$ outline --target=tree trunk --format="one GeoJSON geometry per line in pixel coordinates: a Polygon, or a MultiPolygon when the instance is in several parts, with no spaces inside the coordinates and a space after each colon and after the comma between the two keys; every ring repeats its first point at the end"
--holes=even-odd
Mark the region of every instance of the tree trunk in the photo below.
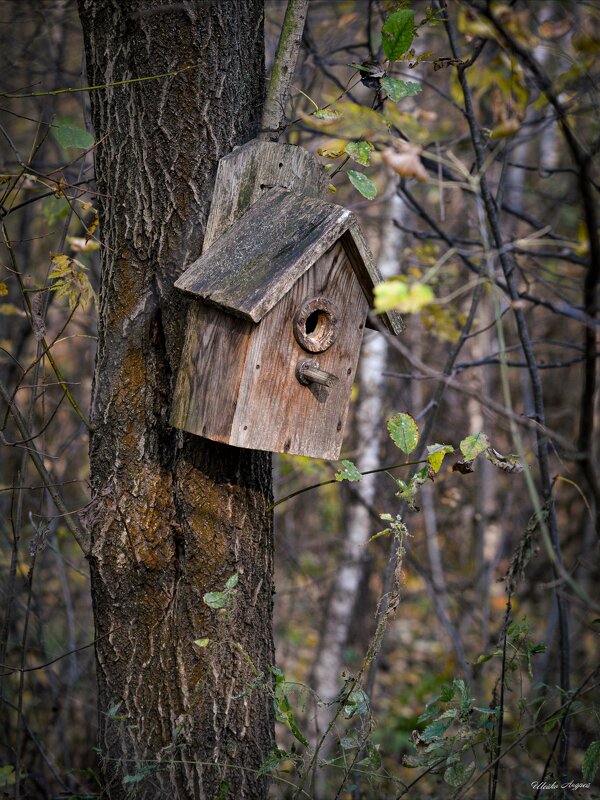
{"type": "Polygon", "coordinates": [[[185,325],[187,303],[172,285],[185,266],[200,253],[218,159],[258,133],[263,93],[263,12],[261,0],[164,4],[156,0],[79,0],[91,86],[191,68],[178,75],[91,92],[92,114],[97,141],[96,170],[100,199],[103,248],[98,350],[92,404],[91,464],[93,497],[87,519],[92,538],[90,562],[95,620],[102,762],[108,797],[239,799],[265,798],[267,784],[255,774],[273,745],[272,702],[264,686],[238,697],[255,677],[248,660],[266,674],[274,659],[271,628],[273,559],[270,455],[223,446],[178,432],[168,425],[169,407],[185,325]],[[218,613],[203,602],[205,592],[221,590],[234,573],[240,574],[236,598],[229,614],[218,613]],[[209,637],[209,647],[197,647],[193,641],[209,637]]]}
{"type": "MultiPolygon", "coordinates": [[[[336,696],[343,682],[344,652],[356,606],[361,602],[358,592],[364,572],[367,541],[376,532],[368,510],[375,498],[377,475],[367,475],[356,486],[357,498],[349,501],[345,529],[341,564],[328,601],[325,623],[319,647],[319,654],[313,671],[316,694],[328,703],[336,696]]],[[[358,465],[363,472],[375,469],[380,465],[381,433],[384,429],[382,420],[384,385],[385,379],[383,374],[387,359],[387,342],[381,334],[374,333],[366,337],[362,348],[359,375],[359,395],[356,408],[358,465]]],[[[384,278],[397,274],[403,234],[393,221],[401,220],[406,207],[394,193],[390,202],[389,216],[384,222],[381,239],[382,243],[378,260],[381,273],[384,278]]],[[[318,726],[321,734],[329,722],[330,711],[327,707],[320,707],[318,726]]]]}

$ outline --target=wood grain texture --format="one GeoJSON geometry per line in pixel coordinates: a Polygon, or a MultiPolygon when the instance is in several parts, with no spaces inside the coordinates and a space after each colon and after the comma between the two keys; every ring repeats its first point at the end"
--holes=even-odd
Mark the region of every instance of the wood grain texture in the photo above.
{"type": "Polygon", "coordinates": [[[346,231],[351,220],[351,212],[318,199],[280,189],[272,189],[253,205],[249,211],[178,279],[176,287],[241,317],[258,323],[291,288],[302,274],[308,270],[346,231]]]}
{"type": "Polygon", "coordinates": [[[199,328],[190,334],[190,351],[198,354],[196,361],[180,373],[177,394],[182,400],[174,409],[172,423],[190,432],[239,447],[333,459],[338,458],[343,438],[344,426],[361,343],[368,304],[342,244],[338,241],[314,266],[299,279],[291,291],[258,324],[235,318],[225,312],[198,302],[199,328]],[[335,342],[324,352],[314,354],[322,371],[337,376],[333,386],[301,385],[296,374],[297,363],[313,356],[298,344],[294,335],[294,319],[297,309],[315,295],[331,298],[342,311],[338,322],[339,332],[335,342]]]}
{"type": "Polygon", "coordinates": [[[192,316],[193,324],[189,325],[186,334],[185,350],[190,356],[180,364],[170,419],[170,425],[205,437],[210,430],[210,439],[227,443],[233,420],[249,342],[254,324],[232,316],[216,308],[198,302],[192,316]]]}
{"type": "Polygon", "coordinates": [[[236,149],[219,162],[212,201],[203,248],[203,253],[268,190],[277,187],[300,192],[308,196],[318,197],[325,194],[327,182],[321,166],[312,154],[300,147],[255,139],[236,149]]]}
{"type": "Polygon", "coordinates": [[[330,459],[338,458],[343,438],[344,426],[361,343],[368,304],[342,245],[338,242],[307,272],[299,279],[292,289],[265,317],[252,335],[229,443],[237,446],[330,459]],[[311,357],[296,341],[293,331],[293,321],[296,310],[305,300],[316,295],[330,297],[341,310],[340,331],[335,343],[324,352],[311,357]],[[304,386],[296,379],[297,361],[310,357],[318,358],[321,369],[338,376],[338,380],[331,388],[304,386]]]}
{"type": "MultiPolygon", "coordinates": [[[[373,288],[383,280],[367,241],[356,219],[353,217],[348,230],[343,239],[348,255],[369,302],[370,307],[373,308],[373,288]]],[[[405,326],[400,314],[394,311],[389,311],[381,314],[380,318],[392,334],[398,335],[404,330],[405,326]]]]}

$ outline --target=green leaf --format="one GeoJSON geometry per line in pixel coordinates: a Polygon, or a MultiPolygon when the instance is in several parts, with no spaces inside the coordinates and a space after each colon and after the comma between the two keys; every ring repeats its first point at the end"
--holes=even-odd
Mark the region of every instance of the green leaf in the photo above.
{"type": "Polygon", "coordinates": [[[440,691],[440,695],[439,699],[443,702],[448,702],[454,698],[456,687],[453,682],[452,684],[444,684],[440,691]]]}
{"type": "Polygon", "coordinates": [[[227,800],[230,796],[230,785],[226,780],[222,780],[219,785],[217,793],[214,798],[214,800],[227,800]]]}
{"type": "Polygon", "coordinates": [[[374,745],[370,744],[368,746],[368,756],[358,763],[368,768],[373,772],[377,772],[380,768],[382,763],[382,759],[380,751],[380,745],[378,744],[374,745]]]}
{"type": "Polygon", "coordinates": [[[494,654],[481,654],[473,663],[474,665],[478,665],[484,663],[485,663],[490,660],[494,657],[494,654]]]}
{"type": "Polygon", "coordinates": [[[277,769],[281,761],[290,756],[287,752],[276,747],[273,748],[259,769],[257,775],[262,776],[267,775],[277,769]]]}
{"type": "Polygon", "coordinates": [[[335,473],[335,481],[342,481],[346,480],[350,481],[358,481],[362,479],[362,475],[352,461],[346,460],[342,460],[343,468],[335,473]]]}
{"type": "Polygon", "coordinates": [[[314,112],[313,116],[317,119],[324,120],[333,120],[337,119],[341,116],[341,112],[335,109],[331,108],[323,108],[325,109],[320,109],[314,112]]]}
{"type": "Polygon", "coordinates": [[[600,739],[591,743],[587,749],[584,755],[582,770],[582,774],[584,781],[591,783],[595,776],[596,772],[600,766],[600,739]]]}
{"type": "Polygon", "coordinates": [[[422,741],[429,742],[443,738],[447,729],[452,723],[452,719],[446,719],[442,720],[437,720],[428,725],[419,736],[422,741]]]}
{"type": "Polygon", "coordinates": [[[125,785],[139,783],[146,779],[150,774],[158,768],[158,764],[148,764],[138,768],[138,770],[133,774],[124,776],[122,780],[122,784],[125,785]]]}
{"type": "Polygon", "coordinates": [[[374,149],[374,145],[367,141],[362,140],[357,142],[349,142],[345,148],[346,153],[355,161],[365,166],[369,166],[370,156],[374,149]]]}
{"type": "Polygon", "coordinates": [[[121,719],[118,715],[119,710],[122,704],[122,701],[119,702],[112,706],[108,709],[107,714],[111,719],[121,719]]]}
{"type": "Polygon", "coordinates": [[[231,590],[235,588],[238,584],[239,577],[238,573],[235,573],[227,580],[226,585],[226,590],[231,590]]]}
{"type": "Polygon", "coordinates": [[[407,503],[409,508],[413,511],[417,511],[419,510],[415,503],[415,499],[418,487],[413,479],[408,484],[397,478],[396,482],[398,489],[395,496],[407,503]]]}
{"type": "Polygon", "coordinates": [[[466,768],[459,762],[457,762],[449,765],[446,769],[443,776],[444,781],[451,786],[456,787],[464,785],[469,779],[473,773],[475,766],[474,762],[466,768]]]}
{"type": "Polygon", "coordinates": [[[225,608],[229,602],[230,594],[227,592],[210,592],[203,595],[203,602],[210,607],[216,609],[225,608]]]}
{"type": "Polygon", "coordinates": [[[428,461],[435,473],[439,471],[445,455],[454,452],[454,448],[450,445],[440,444],[427,445],[428,461]]]}
{"type": "Polygon", "coordinates": [[[59,144],[65,148],[72,148],[87,149],[93,145],[95,141],[93,136],[69,117],[57,117],[52,126],[53,134],[59,144]]]}
{"type": "Polygon", "coordinates": [[[340,739],[340,745],[344,750],[348,750],[356,748],[360,746],[360,742],[358,732],[355,730],[351,730],[348,734],[340,739]]]}
{"type": "Polygon", "coordinates": [[[349,719],[356,714],[363,714],[368,711],[369,703],[368,697],[364,691],[360,689],[355,689],[349,694],[343,709],[345,717],[349,719]]]}
{"type": "Polygon", "coordinates": [[[306,747],[308,747],[309,743],[300,730],[291,711],[291,710],[287,712],[287,721],[291,731],[296,739],[302,744],[306,747]]]}
{"type": "Polygon", "coordinates": [[[194,640],[194,644],[200,648],[204,648],[208,646],[210,642],[210,638],[201,638],[203,639],[194,640]]]}
{"type": "Polygon", "coordinates": [[[363,173],[358,172],[354,170],[349,170],[347,174],[351,183],[366,199],[373,200],[377,195],[377,189],[374,183],[363,173]]]}
{"type": "Polygon", "coordinates": [[[422,87],[420,83],[412,82],[407,82],[400,80],[386,77],[381,79],[381,83],[388,96],[392,101],[397,102],[403,98],[416,95],[422,91],[422,87]]]}
{"type": "Polygon", "coordinates": [[[410,9],[402,9],[388,16],[382,28],[382,43],[385,56],[392,61],[398,60],[410,47],[412,43],[414,35],[414,11],[410,9]]]}
{"type": "Polygon", "coordinates": [[[403,452],[408,455],[414,450],[418,442],[419,433],[417,424],[413,418],[408,413],[396,413],[387,420],[387,428],[394,444],[403,452]]]}
{"type": "Polygon", "coordinates": [[[418,724],[424,722],[438,714],[440,710],[439,706],[433,701],[431,701],[435,704],[431,705],[428,704],[425,710],[419,716],[417,720],[418,724]]]}
{"type": "Polygon", "coordinates": [[[70,210],[70,205],[64,197],[57,197],[53,196],[42,199],[42,216],[48,225],[54,225],[61,219],[65,219],[70,210]]]}
{"type": "Polygon", "coordinates": [[[11,765],[5,765],[0,768],[0,787],[4,787],[13,786],[16,782],[16,773],[14,767],[11,765]]]}
{"type": "Polygon", "coordinates": [[[487,449],[490,445],[487,435],[484,433],[476,433],[468,436],[463,439],[460,444],[460,449],[466,461],[471,461],[487,449]]]}

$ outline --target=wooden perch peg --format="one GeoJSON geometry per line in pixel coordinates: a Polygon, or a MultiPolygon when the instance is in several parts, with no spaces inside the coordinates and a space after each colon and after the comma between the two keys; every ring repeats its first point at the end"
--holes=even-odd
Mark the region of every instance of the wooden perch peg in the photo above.
{"type": "Polygon", "coordinates": [[[297,377],[300,383],[307,385],[314,383],[330,388],[338,381],[338,377],[331,373],[321,369],[318,362],[312,359],[304,359],[298,362],[296,370],[297,377]]]}

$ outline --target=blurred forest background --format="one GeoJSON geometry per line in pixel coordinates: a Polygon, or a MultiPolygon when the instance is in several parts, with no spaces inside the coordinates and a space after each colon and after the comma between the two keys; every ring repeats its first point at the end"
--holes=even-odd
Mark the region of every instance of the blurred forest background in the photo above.
{"type": "MultiPolygon", "coordinates": [[[[278,722],[272,798],[533,797],[600,797],[593,775],[600,758],[598,515],[600,511],[597,369],[598,198],[600,5],[583,1],[450,2],[447,11],[436,3],[377,0],[311,1],[283,139],[316,153],[329,174],[336,201],[358,213],[384,276],[390,278],[377,303],[402,311],[407,329],[396,341],[373,330],[366,333],[344,448],[345,467],[316,460],[274,456],[276,500],[319,482],[325,485],[289,498],[276,507],[277,574],[275,602],[277,665],[283,672],[293,724],[278,722]],[[410,467],[358,474],[427,457],[426,445],[451,444],[440,470],[412,496],[410,467]],[[389,437],[385,420],[397,413],[410,413],[422,435],[409,457],[389,437]],[[332,714],[344,674],[361,677],[348,708],[332,714]],[[472,460],[458,446],[467,436],[485,432],[492,446],[472,460]],[[414,11],[410,40],[395,37],[389,18],[414,11]],[[558,780],[556,791],[536,785],[558,780]]],[[[88,502],[87,416],[93,371],[102,225],[97,216],[88,92],[57,91],[85,86],[81,28],[74,1],[0,2],[1,55],[0,432],[0,583],[3,611],[0,633],[0,794],[7,797],[101,797],[97,774],[94,636],[87,563],[73,536],[88,502]]],[[[266,66],[273,57],[286,4],[265,3],[266,66]]]]}

